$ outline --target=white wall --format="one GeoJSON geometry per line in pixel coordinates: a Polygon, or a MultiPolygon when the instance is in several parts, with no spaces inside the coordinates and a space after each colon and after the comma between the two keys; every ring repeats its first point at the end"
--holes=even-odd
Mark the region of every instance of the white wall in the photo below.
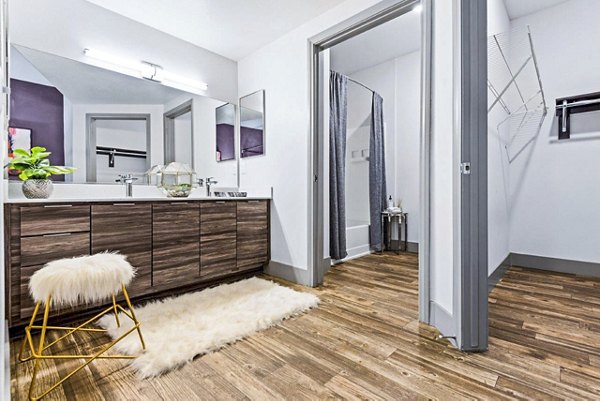
{"type": "Polygon", "coordinates": [[[233,102],[237,101],[237,67],[235,62],[226,58],[92,4],[82,0],[55,0],[50,3],[45,0],[9,1],[10,29],[11,39],[14,43],[84,62],[91,62],[82,54],[85,47],[107,52],[130,60],[145,60],[160,65],[169,72],[207,83],[209,88],[204,95],[233,102]]]}
{"type": "Polygon", "coordinates": [[[550,110],[538,138],[510,164],[512,205],[510,240],[511,252],[590,262],[600,262],[599,232],[600,222],[600,169],[598,165],[600,150],[600,121],[597,115],[583,114],[573,117],[575,131],[569,140],[556,141],[557,132],[553,109],[556,98],[600,91],[600,54],[597,50],[600,39],[600,25],[597,20],[600,13],[600,2],[593,0],[571,0],[540,12],[514,20],[513,26],[530,25],[543,85],[550,110]],[[586,119],[593,123],[588,127],[576,129],[578,118],[581,123],[586,119]]]}
{"type": "Polygon", "coordinates": [[[310,108],[309,85],[308,39],[375,4],[376,0],[349,0],[299,27],[238,62],[239,95],[244,95],[260,89],[266,89],[266,155],[241,160],[241,187],[255,187],[272,185],[274,196],[271,212],[272,261],[277,262],[304,270],[308,268],[309,239],[308,226],[309,222],[308,209],[310,202],[308,191],[309,179],[310,108]]]}
{"type": "MultiPolygon", "coordinates": [[[[383,98],[384,130],[387,193],[386,200],[390,194],[395,200],[396,194],[395,145],[396,141],[395,113],[396,105],[395,92],[396,76],[394,59],[351,74],[349,75],[353,78],[379,93],[383,98]]],[[[348,82],[348,138],[347,153],[354,149],[352,145],[356,134],[359,143],[369,150],[370,127],[372,100],[372,93],[357,84],[348,82]]],[[[369,194],[368,163],[348,163],[347,177],[352,180],[351,175],[356,168],[358,183],[354,186],[360,186],[360,194],[356,191],[347,193],[346,200],[351,207],[357,200],[363,204],[363,213],[366,213],[366,221],[369,221],[369,194]]],[[[361,145],[355,148],[364,148],[361,145]]],[[[334,47],[332,53],[336,52],[334,47]]],[[[354,208],[358,208],[357,204],[354,208]]]]}
{"type": "MultiPolygon", "coordinates": [[[[508,116],[498,103],[488,115],[488,274],[493,273],[502,263],[510,253],[509,243],[510,203],[510,191],[509,164],[505,146],[508,140],[508,124],[504,124],[498,128],[498,124],[508,116]]],[[[510,30],[510,21],[503,0],[488,0],[488,36],[508,31],[510,30]]],[[[508,73],[505,69],[496,68],[491,63],[488,69],[489,80],[494,83],[501,82],[508,82],[509,78],[504,75],[508,73]]],[[[488,102],[493,101],[493,95],[488,90],[488,102]]]]}
{"type": "MultiPolygon", "coordinates": [[[[383,97],[385,127],[386,171],[387,189],[397,206],[401,200],[403,210],[409,213],[409,224],[408,241],[417,243],[419,239],[420,204],[419,199],[420,137],[420,114],[421,108],[420,95],[421,51],[416,51],[349,75],[355,79],[376,91],[383,97]]],[[[364,146],[368,149],[370,132],[370,115],[372,99],[370,91],[350,82],[348,92],[348,129],[346,195],[347,218],[364,215],[363,220],[369,221],[368,196],[368,163],[351,162],[351,152],[364,146]]]]}
{"type": "Polygon", "coordinates": [[[114,104],[106,105],[90,105],[74,104],[73,107],[72,131],[73,129],[72,155],[73,165],[78,168],[73,174],[73,182],[86,182],[86,133],[87,129],[86,114],[100,114],[105,113],[128,114],[150,114],[150,127],[151,131],[150,150],[150,165],[162,164],[164,159],[163,132],[163,119],[164,105],[118,105],[114,104]]]}

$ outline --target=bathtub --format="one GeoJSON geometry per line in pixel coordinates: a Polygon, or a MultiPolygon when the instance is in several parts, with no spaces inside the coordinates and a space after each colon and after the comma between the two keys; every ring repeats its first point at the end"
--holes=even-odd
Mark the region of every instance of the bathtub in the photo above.
{"type": "Polygon", "coordinates": [[[347,220],[346,235],[346,247],[348,255],[344,260],[348,260],[363,256],[371,253],[369,239],[369,230],[370,224],[368,221],[352,220],[347,220]]]}

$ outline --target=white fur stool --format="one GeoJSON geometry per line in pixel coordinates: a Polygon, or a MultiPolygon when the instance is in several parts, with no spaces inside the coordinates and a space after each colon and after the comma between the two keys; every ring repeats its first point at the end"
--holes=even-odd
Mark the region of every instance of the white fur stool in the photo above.
{"type": "Polygon", "coordinates": [[[18,358],[23,362],[33,359],[35,363],[29,393],[29,400],[38,400],[60,385],[78,371],[97,358],[134,358],[129,355],[102,355],[136,329],[144,350],[145,346],[140,327],[129,298],[126,288],[135,275],[135,270],[123,255],[112,253],[100,253],[93,255],[52,261],[34,273],[29,282],[30,293],[36,303],[30,323],[25,329],[25,336],[18,358]],[[85,355],[56,355],[44,354],[50,347],[78,331],[105,332],[104,329],[86,327],[108,313],[114,313],[117,325],[120,326],[119,311],[132,320],[135,325],[120,337],[109,343],[101,350],[93,354],[85,355]],[[73,306],[84,303],[104,302],[113,302],[110,306],[95,316],[76,327],[48,326],[48,317],[52,306],[73,306]],[[86,359],[85,363],[69,373],[63,378],[36,396],[33,395],[40,359],[86,359]],[[59,330],[67,332],[49,344],[44,344],[48,330],[59,330]],[[42,325],[34,325],[39,309],[42,303],[44,308],[42,325]],[[116,297],[121,290],[127,306],[127,310],[117,303],[116,297]],[[35,346],[31,332],[35,329],[40,331],[39,343],[35,346]],[[30,354],[27,358],[22,355],[28,343],[30,354]]]}

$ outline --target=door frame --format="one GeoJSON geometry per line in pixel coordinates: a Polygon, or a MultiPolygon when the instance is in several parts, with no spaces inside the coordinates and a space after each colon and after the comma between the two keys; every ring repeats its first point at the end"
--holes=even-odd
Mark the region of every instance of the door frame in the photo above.
{"type": "Polygon", "coordinates": [[[323,118],[324,103],[323,88],[325,77],[319,74],[324,63],[320,56],[323,51],[341,42],[409,12],[417,5],[422,5],[421,44],[421,99],[420,160],[420,192],[422,209],[420,214],[419,255],[419,319],[426,323],[430,323],[430,216],[431,212],[430,203],[431,106],[432,50],[432,0],[386,0],[327,30],[309,40],[311,117],[310,172],[311,182],[309,186],[309,258],[311,265],[309,269],[309,282],[312,287],[321,285],[323,276],[329,267],[330,259],[324,257],[324,208],[325,190],[324,141],[327,136],[323,118]]]}
{"type": "Polygon", "coordinates": [[[460,207],[458,216],[460,245],[459,280],[455,280],[454,291],[460,293],[460,299],[455,299],[454,308],[458,325],[456,340],[462,351],[480,352],[488,350],[489,333],[488,322],[488,197],[487,182],[488,158],[487,67],[487,2],[478,0],[457,0],[456,15],[458,26],[456,43],[460,46],[456,60],[458,64],[455,69],[455,86],[461,90],[455,94],[461,98],[455,100],[455,130],[460,136],[460,207]]]}
{"type": "Polygon", "coordinates": [[[151,115],[143,113],[86,113],[86,183],[93,183],[97,182],[96,150],[97,139],[96,130],[96,121],[101,120],[114,120],[137,121],[145,121],[146,127],[146,170],[150,169],[151,165],[151,115]]]}
{"type": "MultiPolygon", "coordinates": [[[[475,352],[488,350],[487,245],[487,11],[486,2],[478,0],[453,0],[453,25],[456,25],[453,38],[454,70],[454,97],[455,101],[453,134],[455,169],[453,173],[455,184],[453,191],[454,216],[453,304],[452,322],[456,331],[448,335],[461,350],[475,352]],[[468,162],[469,172],[462,168],[468,162]]],[[[311,286],[320,285],[330,259],[324,259],[324,181],[324,142],[327,137],[323,111],[325,78],[320,72],[323,62],[320,56],[323,50],[405,13],[418,4],[422,4],[421,89],[420,181],[420,197],[421,207],[419,245],[419,321],[432,324],[430,299],[431,209],[431,170],[432,84],[434,0],[384,0],[373,7],[333,27],[309,40],[310,80],[310,121],[309,206],[309,282],[311,286]]]]}
{"type": "MultiPolygon", "coordinates": [[[[168,111],[163,114],[164,126],[164,162],[165,166],[170,161],[175,161],[175,120],[176,118],[189,112],[191,113],[191,128],[192,132],[191,139],[191,149],[194,150],[194,124],[193,101],[194,100],[190,99],[168,111]]],[[[192,170],[194,167],[195,161],[193,155],[193,150],[192,152],[192,170]]]]}

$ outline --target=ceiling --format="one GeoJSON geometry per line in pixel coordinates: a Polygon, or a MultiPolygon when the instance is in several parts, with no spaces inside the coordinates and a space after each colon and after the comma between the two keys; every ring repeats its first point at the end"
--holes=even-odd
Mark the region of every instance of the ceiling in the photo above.
{"type": "Polygon", "coordinates": [[[569,0],[504,0],[505,5],[509,16],[511,20],[525,16],[542,10],[556,5],[564,2],[569,0]]]}
{"type": "Polygon", "coordinates": [[[380,64],[384,62],[420,49],[421,37],[420,21],[422,15],[417,11],[412,11],[397,18],[343,42],[331,48],[330,52],[331,58],[331,69],[347,75],[366,68],[380,64]]]}
{"type": "Polygon", "coordinates": [[[181,0],[87,0],[87,1],[181,39],[236,61],[241,59],[299,26],[341,3],[346,0],[181,0]]]}

